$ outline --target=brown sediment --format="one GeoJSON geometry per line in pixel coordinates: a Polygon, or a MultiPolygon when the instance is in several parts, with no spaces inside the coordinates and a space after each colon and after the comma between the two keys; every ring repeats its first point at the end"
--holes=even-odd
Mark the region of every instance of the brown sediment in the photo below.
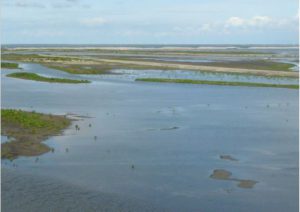
{"type": "Polygon", "coordinates": [[[212,175],[210,175],[210,178],[221,180],[228,180],[230,179],[229,177],[233,174],[230,172],[226,170],[218,169],[216,170],[214,170],[212,175]]]}
{"type": "Polygon", "coordinates": [[[238,187],[245,188],[253,188],[256,183],[259,183],[257,181],[249,180],[238,180],[239,182],[238,187]]]}
{"type": "Polygon", "coordinates": [[[227,155],[220,155],[220,159],[224,160],[237,161],[239,161],[237,159],[232,157],[233,156],[227,155]]]}
{"type": "Polygon", "coordinates": [[[232,174],[232,173],[226,170],[221,169],[217,169],[212,172],[214,173],[210,175],[210,178],[218,180],[225,180],[238,182],[238,184],[237,186],[241,188],[249,189],[254,187],[256,183],[258,183],[257,181],[241,179],[234,178],[230,178],[232,174]]]}

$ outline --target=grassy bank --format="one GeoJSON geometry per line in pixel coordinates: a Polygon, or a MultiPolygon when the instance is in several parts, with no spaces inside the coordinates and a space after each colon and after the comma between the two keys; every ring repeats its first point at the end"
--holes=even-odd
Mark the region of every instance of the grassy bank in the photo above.
{"type": "Polygon", "coordinates": [[[127,64],[108,62],[104,62],[98,61],[97,64],[42,64],[47,67],[59,70],[73,74],[111,74],[113,70],[121,69],[125,69],[130,70],[130,69],[139,70],[175,70],[175,68],[172,68],[160,66],[140,65],[131,64],[127,64]]]}
{"type": "Polygon", "coordinates": [[[9,159],[11,160],[16,158],[20,156],[35,156],[40,155],[47,152],[51,150],[48,146],[42,143],[41,142],[51,136],[61,134],[61,132],[71,124],[71,120],[63,116],[42,114],[41,113],[29,112],[19,110],[7,109],[2,109],[1,112],[1,134],[13,139],[8,142],[1,144],[2,151],[1,158],[9,159]]]}
{"type": "Polygon", "coordinates": [[[16,72],[18,73],[14,73],[6,75],[6,76],[16,78],[28,80],[41,81],[41,82],[58,83],[68,83],[72,84],[85,83],[90,83],[90,81],[86,80],[76,80],[72,79],[58,78],[52,78],[44,77],[34,73],[22,72],[16,72]]]}
{"type": "Polygon", "coordinates": [[[295,65],[287,63],[278,62],[265,60],[247,60],[243,61],[239,61],[221,62],[216,62],[206,63],[202,63],[203,65],[220,67],[235,68],[253,69],[258,70],[262,70],[281,71],[292,71],[291,68],[293,68],[295,65]]]}
{"type": "Polygon", "coordinates": [[[267,87],[284,88],[295,89],[299,89],[299,85],[283,84],[274,84],[262,83],[242,82],[222,81],[215,81],[199,80],[181,79],[177,79],[157,78],[137,78],[136,81],[151,82],[171,83],[177,83],[196,84],[201,84],[214,85],[233,86],[239,86],[258,87],[267,87]]]}
{"type": "Polygon", "coordinates": [[[17,54],[13,53],[11,54],[2,54],[2,60],[9,60],[27,62],[76,62],[81,60],[75,57],[59,56],[44,55],[34,54],[17,54]]]}
{"type": "Polygon", "coordinates": [[[14,69],[18,69],[19,68],[19,64],[15,63],[13,63],[1,62],[1,68],[14,69]]]}

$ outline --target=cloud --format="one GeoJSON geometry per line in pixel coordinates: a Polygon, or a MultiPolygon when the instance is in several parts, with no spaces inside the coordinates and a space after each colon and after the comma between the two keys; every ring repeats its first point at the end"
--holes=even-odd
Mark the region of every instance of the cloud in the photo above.
{"type": "Polygon", "coordinates": [[[254,16],[254,17],[249,20],[248,19],[248,24],[251,26],[259,26],[259,27],[268,25],[275,21],[276,20],[271,20],[273,19],[267,16],[254,16]]]}
{"type": "Polygon", "coordinates": [[[228,27],[242,27],[246,28],[251,27],[260,27],[273,26],[278,25],[278,23],[282,20],[275,20],[270,17],[266,16],[254,16],[254,17],[247,19],[246,19],[239,17],[231,17],[225,21],[225,25],[223,25],[227,28],[228,27]]]}
{"type": "Polygon", "coordinates": [[[16,2],[15,6],[17,7],[30,8],[45,8],[45,5],[42,4],[37,2],[16,2]]]}
{"type": "Polygon", "coordinates": [[[213,25],[208,23],[201,25],[199,29],[200,31],[204,32],[208,32],[212,30],[213,30],[213,25]]]}
{"type": "Polygon", "coordinates": [[[96,17],[92,18],[87,18],[80,20],[80,23],[83,25],[91,27],[96,26],[100,26],[106,24],[107,22],[106,20],[100,17],[96,17]]]}
{"type": "Polygon", "coordinates": [[[217,32],[223,34],[227,34],[243,32],[248,32],[253,31],[251,32],[266,30],[298,30],[298,18],[293,17],[281,19],[277,19],[266,16],[254,16],[249,18],[245,18],[234,16],[222,21],[209,22],[197,25],[191,26],[176,26],[172,28],[173,33],[177,35],[189,34],[190,35],[201,35],[209,33],[213,33],[217,32]]]}
{"type": "Polygon", "coordinates": [[[65,8],[69,8],[73,6],[72,4],[66,3],[54,3],[53,2],[52,7],[58,9],[65,8]]]}
{"type": "Polygon", "coordinates": [[[225,26],[229,27],[230,26],[236,27],[243,26],[245,24],[245,20],[239,17],[233,17],[229,18],[225,23],[225,26]]]}

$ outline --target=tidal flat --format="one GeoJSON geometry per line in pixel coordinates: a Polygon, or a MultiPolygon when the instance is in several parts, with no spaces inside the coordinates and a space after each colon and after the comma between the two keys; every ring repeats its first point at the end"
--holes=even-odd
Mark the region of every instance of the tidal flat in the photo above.
{"type": "MultiPolygon", "coordinates": [[[[135,79],[157,76],[163,78],[181,78],[218,81],[237,81],[288,84],[298,84],[298,78],[269,78],[254,76],[243,76],[197,73],[186,70],[168,70],[118,69],[102,74],[74,74],[28,61],[24,62],[18,61],[19,65],[24,71],[50,77],[92,81],[92,83],[66,84],[37,83],[30,80],[21,80],[5,76],[16,70],[7,70],[1,73],[2,83],[2,107],[44,114],[53,114],[63,117],[66,113],[73,117],[80,117],[63,129],[63,135],[49,136],[42,142],[52,150],[38,156],[20,156],[13,160],[2,159],[2,174],[4,194],[2,201],[3,211],[48,211],[52,209],[56,211],[99,211],[103,210],[138,211],[258,211],[262,208],[266,211],[298,211],[298,162],[299,94],[297,89],[262,87],[199,85],[176,83],[137,83],[135,79]],[[215,172],[230,180],[213,178],[215,170],[224,170],[215,172]]],[[[61,54],[79,54],[76,50],[61,51],[61,54]]],[[[77,59],[89,57],[82,49],[77,59]]],[[[209,54],[210,59],[226,57],[209,54]]],[[[30,55],[42,51],[42,49],[30,51],[30,55]]],[[[254,57],[265,57],[262,53],[254,57]]],[[[49,65],[56,65],[53,60],[49,65]]]]}
{"type": "MultiPolygon", "coordinates": [[[[273,57],[269,59],[258,57],[256,54],[252,55],[248,55],[248,59],[243,58],[236,61],[218,61],[206,63],[192,63],[180,62],[175,60],[171,61],[164,61],[149,59],[145,59],[141,58],[138,52],[134,52],[128,57],[123,57],[122,50],[116,50],[114,54],[108,56],[98,55],[94,56],[88,55],[75,55],[61,54],[57,55],[55,51],[53,55],[47,50],[47,54],[43,54],[31,52],[30,54],[23,54],[17,51],[12,51],[2,54],[2,58],[6,60],[37,63],[45,65],[49,67],[75,74],[101,74],[109,72],[116,69],[130,69],[145,70],[149,69],[168,70],[181,70],[200,71],[216,73],[225,73],[251,75],[273,77],[285,77],[298,78],[299,76],[297,72],[291,70],[294,66],[294,64],[274,60],[273,57]]],[[[209,52],[208,56],[219,56],[219,52],[209,52]]],[[[186,51],[179,52],[184,56],[188,56],[186,51]]],[[[235,54],[228,52],[226,56],[230,55],[234,58],[235,54]]],[[[168,50],[165,56],[172,56],[168,50]]]]}

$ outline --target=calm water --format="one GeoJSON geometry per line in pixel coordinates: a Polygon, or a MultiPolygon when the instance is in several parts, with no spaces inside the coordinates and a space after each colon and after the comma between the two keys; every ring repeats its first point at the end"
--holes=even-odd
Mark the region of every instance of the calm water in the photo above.
{"type": "MultiPolygon", "coordinates": [[[[133,82],[137,78],[169,78],[205,80],[227,81],[250,82],[254,82],[282,84],[298,84],[300,80],[291,78],[262,77],[256,76],[239,75],[216,73],[208,73],[195,71],[173,70],[167,71],[169,70],[123,70],[125,69],[114,70],[110,71],[114,74],[88,75],[75,75],[45,67],[38,64],[20,63],[20,67],[22,67],[24,71],[29,72],[37,73],[49,77],[56,77],[78,79],[86,79],[95,82],[101,82],[104,80],[108,80],[116,82],[133,82]]],[[[17,71],[7,70],[1,74],[4,75],[9,72],[13,72],[17,71]]]]}
{"type": "MultiPolygon", "coordinates": [[[[2,73],[2,108],[18,108],[56,114],[74,114],[91,117],[75,121],[71,127],[65,131],[63,136],[57,136],[47,140],[47,144],[55,148],[54,152],[40,156],[37,162],[35,157],[23,157],[11,162],[2,160],[2,166],[21,174],[30,173],[36,176],[70,184],[88,190],[86,197],[95,192],[111,193],[151,203],[157,208],[162,208],[173,211],[298,211],[298,90],[287,89],[235,87],[200,85],[166,84],[134,82],[123,75],[115,75],[114,79],[108,79],[103,76],[71,76],[75,78],[86,78],[94,80],[91,84],[74,85],[52,84],[8,78],[3,74],[12,72],[5,69],[2,73]],[[225,169],[231,172],[234,178],[259,181],[251,190],[237,187],[236,182],[209,179],[214,169],[225,169]],[[219,155],[232,155],[239,162],[220,160],[219,155]],[[75,130],[75,124],[80,125],[80,131],[75,130]]],[[[22,64],[23,69],[51,76],[69,77],[69,74],[50,70],[34,64],[22,64]]],[[[40,191],[40,198],[46,199],[57,194],[63,195],[63,187],[57,186],[44,193],[40,191]]],[[[20,187],[21,181],[7,181],[12,186],[20,187]]],[[[34,210],[35,204],[26,204],[26,208],[34,210]]],[[[39,186],[32,186],[30,191],[39,190],[39,186]]],[[[73,192],[71,197],[76,198],[77,193],[73,192]]],[[[61,201],[56,204],[67,204],[61,201]]]]}

